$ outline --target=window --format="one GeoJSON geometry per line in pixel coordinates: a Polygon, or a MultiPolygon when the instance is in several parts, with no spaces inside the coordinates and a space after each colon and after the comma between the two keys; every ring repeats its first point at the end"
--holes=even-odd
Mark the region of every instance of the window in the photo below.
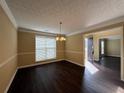
{"type": "Polygon", "coordinates": [[[35,39],[36,43],[36,46],[35,44],[36,50],[35,49],[36,53],[36,62],[40,61],[49,60],[47,59],[52,59],[56,58],[56,39],[54,37],[40,36],[36,36],[36,41],[35,39]]]}
{"type": "Polygon", "coordinates": [[[101,41],[101,54],[104,54],[104,41],[101,41]]]}

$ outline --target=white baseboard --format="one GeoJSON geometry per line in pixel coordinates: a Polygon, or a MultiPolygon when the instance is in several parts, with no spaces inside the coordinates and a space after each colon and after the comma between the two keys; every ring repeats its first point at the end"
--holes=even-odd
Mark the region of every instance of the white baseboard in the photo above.
{"type": "Polygon", "coordinates": [[[20,69],[30,67],[41,65],[46,64],[52,63],[64,60],[68,62],[72,63],[79,66],[84,67],[84,65],[80,64],[70,60],[63,59],[59,59],[59,60],[50,61],[46,62],[33,64],[24,66],[21,66],[17,68],[12,77],[10,80],[10,81],[5,90],[4,93],[7,93],[9,89],[11,84],[12,84],[12,80],[13,81],[16,74],[19,68],[20,69]]]}
{"type": "Polygon", "coordinates": [[[64,60],[68,62],[72,63],[79,66],[84,67],[84,65],[80,64],[70,60],[64,59],[58,59],[60,60],[56,60],[45,62],[40,63],[42,62],[38,63],[37,63],[29,65],[21,66],[17,68],[19,69],[26,68],[36,66],[46,64],[53,63],[64,60]]]}
{"type": "Polygon", "coordinates": [[[18,70],[17,68],[10,80],[9,83],[6,88],[4,92],[5,93],[7,93],[9,89],[11,84],[12,84],[12,80],[13,81],[16,74],[18,70]]]}
{"type": "Polygon", "coordinates": [[[86,67],[85,66],[76,62],[69,60],[65,59],[66,61],[74,64],[82,67],[86,67]]]}
{"type": "Polygon", "coordinates": [[[10,81],[5,90],[4,93],[7,93],[9,89],[11,84],[12,84],[12,80],[13,81],[16,74],[18,70],[18,69],[30,67],[39,65],[48,64],[54,62],[56,62],[64,60],[65,59],[60,59],[58,60],[50,61],[42,63],[33,64],[24,66],[17,67],[17,68],[10,80],[10,81]]]}
{"type": "Polygon", "coordinates": [[[121,55],[108,55],[106,56],[117,57],[121,57],[121,55]]]}
{"type": "Polygon", "coordinates": [[[65,59],[60,59],[56,60],[44,62],[41,62],[29,65],[21,66],[17,68],[19,69],[26,68],[36,66],[46,64],[52,63],[64,60],[65,59]]]}

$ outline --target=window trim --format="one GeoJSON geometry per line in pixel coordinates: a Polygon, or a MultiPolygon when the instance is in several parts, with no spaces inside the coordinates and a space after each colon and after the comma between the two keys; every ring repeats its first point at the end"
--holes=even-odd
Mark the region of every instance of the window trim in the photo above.
{"type": "Polygon", "coordinates": [[[36,37],[41,37],[50,38],[54,38],[56,42],[55,36],[51,36],[43,35],[35,35],[35,61],[36,63],[49,61],[54,60],[58,59],[57,58],[57,42],[54,44],[56,44],[55,48],[56,46],[55,51],[55,57],[54,58],[44,59],[46,60],[41,60],[37,61],[36,58],[36,37]]]}

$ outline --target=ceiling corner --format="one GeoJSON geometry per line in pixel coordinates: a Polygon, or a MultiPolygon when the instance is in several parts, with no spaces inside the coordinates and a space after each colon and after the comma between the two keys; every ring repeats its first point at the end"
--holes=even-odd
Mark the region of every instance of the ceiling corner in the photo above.
{"type": "Polygon", "coordinates": [[[7,4],[5,0],[0,0],[0,4],[3,9],[12,23],[17,30],[18,26],[14,17],[7,4]]]}

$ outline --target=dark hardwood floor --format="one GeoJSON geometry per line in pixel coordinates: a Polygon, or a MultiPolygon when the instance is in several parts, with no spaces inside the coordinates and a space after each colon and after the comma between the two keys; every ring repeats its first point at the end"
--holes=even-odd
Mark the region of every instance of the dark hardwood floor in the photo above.
{"type": "Polygon", "coordinates": [[[121,72],[120,71],[120,66],[121,62],[120,57],[116,57],[106,56],[107,57],[102,57],[99,63],[101,64],[99,65],[102,65],[115,71],[121,72]]]}
{"type": "Polygon", "coordinates": [[[15,78],[8,92],[9,93],[124,93],[124,84],[123,82],[119,80],[119,73],[115,73],[113,70],[103,67],[101,67],[101,65],[89,63],[87,62],[86,68],[77,66],[71,63],[65,61],[61,62],[54,63],[33,67],[24,69],[20,69],[17,73],[15,78]]]}

